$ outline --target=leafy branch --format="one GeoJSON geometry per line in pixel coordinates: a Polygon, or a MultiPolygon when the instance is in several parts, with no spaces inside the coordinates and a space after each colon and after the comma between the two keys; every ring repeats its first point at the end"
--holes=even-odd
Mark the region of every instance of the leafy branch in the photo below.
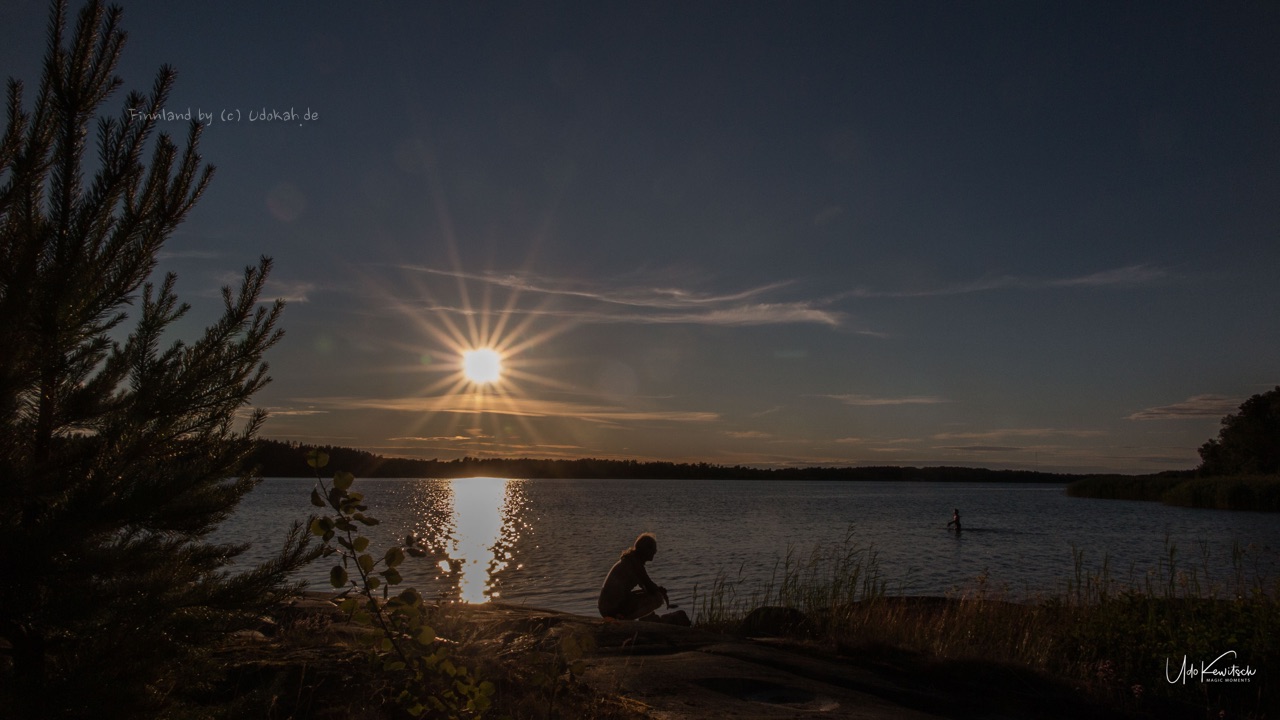
{"type": "Polygon", "coordinates": [[[376,558],[362,529],[379,525],[379,519],[368,515],[363,494],[351,490],[355,478],[350,472],[336,471],[329,486],[319,471],[329,463],[327,453],[313,449],[308,455],[308,464],[315,470],[317,483],[311,494],[312,505],[333,511],[333,515],[313,517],[309,531],[324,543],[323,556],[340,558],[330,571],[330,584],[343,592],[339,607],[352,622],[374,628],[382,636],[370,651],[383,670],[396,681],[395,701],[414,718],[432,713],[452,718],[481,718],[490,705],[495,686],[489,681],[478,682],[467,668],[453,661],[449,646],[438,637],[428,621],[428,606],[415,588],[407,588],[390,598],[390,589],[403,583],[398,568],[408,555],[419,557],[425,554],[412,534],[376,558]]]}

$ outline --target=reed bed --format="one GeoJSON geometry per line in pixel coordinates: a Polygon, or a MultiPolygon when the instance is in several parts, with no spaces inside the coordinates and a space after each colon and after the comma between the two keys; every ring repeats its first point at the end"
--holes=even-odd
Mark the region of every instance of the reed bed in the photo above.
{"type": "Polygon", "coordinates": [[[1110,475],[1089,477],[1069,484],[1066,491],[1069,496],[1104,499],[1159,501],[1167,505],[1211,509],[1280,512],[1280,476],[1268,475],[1208,477],[1158,476],[1127,476],[1110,475]]]}
{"type": "Polygon", "coordinates": [[[884,579],[874,546],[857,544],[851,532],[844,541],[816,547],[806,554],[790,548],[767,583],[753,588],[723,574],[693,600],[699,626],[731,632],[753,608],[776,605],[804,612],[806,639],[854,656],[895,648],[941,661],[983,661],[1024,666],[1062,680],[1124,710],[1195,715],[1205,711],[1243,717],[1276,717],[1275,683],[1268,675],[1280,672],[1280,580],[1259,576],[1257,559],[1269,549],[1234,545],[1231,572],[1225,577],[1211,576],[1207,544],[1187,557],[1166,537],[1164,554],[1151,569],[1118,577],[1105,557],[1097,570],[1088,570],[1083,551],[1073,549],[1074,573],[1059,592],[1017,598],[985,574],[941,597],[911,597],[884,579]],[[1244,682],[1207,683],[1198,678],[1177,679],[1183,664],[1209,663],[1230,649],[1238,654],[1225,661],[1257,671],[1244,682]]]}
{"type": "Polygon", "coordinates": [[[1226,478],[1195,478],[1179,484],[1164,493],[1161,498],[1163,503],[1178,506],[1230,510],[1246,510],[1272,512],[1280,512],[1280,476],[1245,476],[1226,478]]]}
{"type": "Polygon", "coordinates": [[[1068,484],[1066,491],[1067,496],[1103,499],[1134,500],[1160,501],[1165,493],[1188,479],[1180,476],[1140,476],[1100,475],[1085,478],[1068,484]]]}

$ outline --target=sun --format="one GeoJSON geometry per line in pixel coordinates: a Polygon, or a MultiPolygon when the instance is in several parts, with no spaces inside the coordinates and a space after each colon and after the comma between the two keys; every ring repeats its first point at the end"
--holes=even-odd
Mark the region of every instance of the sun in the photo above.
{"type": "Polygon", "coordinates": [[[485,385],[498,382],[502,376],[502,356],[498,351],[490,348],[482,348],[467,351],[462,354],[462,363],[463,373],[467,380],[478,385],[485,385]]]}
{"type": "Polygon", "coordinates": [[[425,338],[426,343],[392,340],[391,345],[402,351],[409,364],[387,367],[394,374],[422,373],[431,377],[406,400],[421,410],[402,434],[418,441],[421,430],[442,414],[449,418],[445,428],[431,434],[432,443],[442,439],[459,443],[459,455],[487,443],[471,440],[473,432],[484,431],[485,442],[499,436],[513,443],[517,437],[534,442],[539,432],[533,419],[546,416],[535,387],[558,392],[574,392],[577,385],[540,370],[563,363],[536,351],[577,325],[569,320],[546,324],[543,308],[521,309],[519,290],[513,290],[501,306],[494,304],[489,283],[476,303],[466,281],[473,278],[459,269],[448,274],[457,277],[457,295],[436,296],[449,287],[425,282],[436,275],[433,271],[410,275],[414,287],[408,292],[393,292],[391,287],[375,278],[367,278],[374,293],[385,296],[389,305],[399,310],[425,338]]]}

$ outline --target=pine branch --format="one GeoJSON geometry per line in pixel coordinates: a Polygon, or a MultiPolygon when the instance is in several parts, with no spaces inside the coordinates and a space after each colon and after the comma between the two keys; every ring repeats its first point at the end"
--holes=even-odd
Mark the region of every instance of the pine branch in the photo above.
{"type": "Polygon", "coordinates": [[[0,351],[0,508],[0,637],[11,649],[12,662],[0,664],[0,705],[34,717],[80,714],[108,706],[117,714],[146,707],[155,685],[201,653],[202,643],[245,622],[293,587],[287,577],[315,554],[295,527],[276,560],[233,574],[229,566],[245,549],[242,544],[209,543],[209,534],[261,479],[240,471],[266,416],[260,410],[241,417],[254,394],[270,381],[263,355],[282,338],[277,326],[284,303],[259,304],[272,261],[247,268],[238,289],[225,288],[222,316],[192,342],[161,343],[189,307],[177,299],[173,275],[150,283],[162,245],[202,195],[214,173],[197,152],[202,128],[193,123],[182,147],[155,128],[176,73],[162,66],[148,95],[129,93],[119,116],[97,118],[99,108],[122,84],[114,74],[125,39],[118,10],[92,1],[80,12],[74,33],[66,35],[66,2],[54,2],[43,75],[29,111],[21,82],[8,83],[7,126],[0,138],[0,311],[11,333],[0,351]],[[89,125],[95,128],[98,165],[91,179],[82,177],[89,125]],[[123,342],[112,337],[130,319],[135,324],[123,342]]]}

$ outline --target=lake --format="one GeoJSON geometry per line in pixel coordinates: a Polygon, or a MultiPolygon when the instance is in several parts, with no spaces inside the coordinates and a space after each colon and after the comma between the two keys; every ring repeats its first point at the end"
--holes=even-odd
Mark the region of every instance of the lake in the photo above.
{"type": "MultiPolygon", "coordinates": [[[[1075,551],[1082,552],[1085,570],[1098,571],[1105,557],[1116,580],[1167,571],[1170,543],[1175,549],[1175,570],[1223,581],[1233,576],[1233,545],[1245,549],[1244,567],[1267,578],[1280,577],[1280,523],[1273,514],[1176,508],[1155,503],[1072,498],[1057,484],[676,480],[516,480],[471,478],[454,480],[414,479],[358,479],[352,490],[363,492],[371,514],[383,522],[368,533],[377,558],[392,539],[415,533],[430,551],[427,557],[407,559],[400,567],[405,583],[431,595],[446,595],[477,603],[490,599],[594,615],[596,594],[609,567],[642,530],[656,533],[660,550],[648,570],[655,581],[668,588],[672,602],[694,612],[694,590],[704,595],[718,574],[734,582],[741,597],[766,584],[789,551],[805,557],[818,545],[847,542],[872,549],[890,593],[940,595],[973,589],[979,581],[1017,596],[1062,591],[1075,575],[1075,551]],[[954,508],[959,508],[965,529],[959,535],[945,529],[954,508]]],[[[291,521],[309,516],[312,479],[274,478],[262,482],[215,535],[215,539],[253,542],[254,547],[242,558],[252,561],[272,554],[291,521]]],[[[327,589],[331,560],[320,560],[303,574],[314,589],[327,589]]]]}

